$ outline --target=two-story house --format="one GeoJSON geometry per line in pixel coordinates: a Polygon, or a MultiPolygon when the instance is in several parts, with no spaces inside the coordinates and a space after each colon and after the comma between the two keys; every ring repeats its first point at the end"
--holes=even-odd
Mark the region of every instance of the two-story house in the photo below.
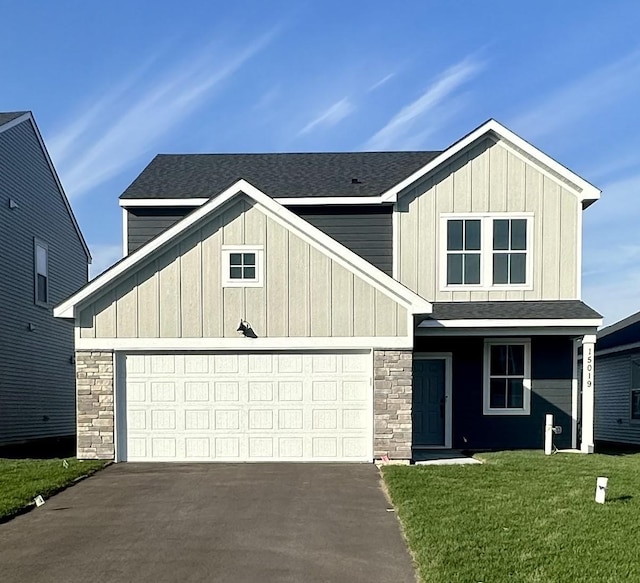
{"type": "Polygon", "coordinates": [[[79,456],[121,460],[328,461],[369,461],[382,456],[409,460],[422,448],[542,448],[545,415],[551,413],[562,430],[556,445],[593,450],[593,384],[590,378],[580,393],[577,363],[578,344],[591,350],[601,317],[581,301],[582,211],[600,197],[600,191],[491,119],[442,152],[403,152],[157,156],[122,195],[125,258],[56,308],[56,316],[75,319],[79,422],[79,456]]]}
{"type": "Polygon", "coordinates": [[[3,250],[0,263],[0,446],[37,440],[72,436],[76,434],[74,328],[71,322],[53,318],[53,307],[87,283],[90,254],[31,112],[0,113],[0,245],[3,250]]]}

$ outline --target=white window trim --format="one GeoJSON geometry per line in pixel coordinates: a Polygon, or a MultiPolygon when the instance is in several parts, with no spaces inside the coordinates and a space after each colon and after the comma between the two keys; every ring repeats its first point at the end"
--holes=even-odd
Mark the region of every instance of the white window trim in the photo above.
{"type": "Polygon", "coordinates": [[[439,248],[438,252],[439,268],[440,291],[488,291],[492,290],[519,291],[529,291],[533,289],[533,265],[534,261],[533,252],[533,222],[534,212],[495,212],[493,213],[440,213],[439,230],[439,248]],[[526,284],[492,284],[493,275],[492,271],[493,259],[493,219],[527,219],[526,284]],[[456,220],[481,220],[480,284],[447,284],[447,221],[456,220]]]}
{"type": "Polygon", "coordinates": [[[48,244],[34,236],[33,256],[34,260],[33,264],[34,284],[34,303],[39,306],[44,307],[49,307],[51,303],[50,298],[50,287],[49,283],[50,279],[50,271],[49,267],[50,263],[49,258],[49,248],[48,244]],[[46,277],[46,293],[47,301],[43,302],[38,299],[38,247],[45,249],[47,262],[46,269],[47,272],[46,277]]]}
{"type": "Polygon", "coordinates": [[[640,364],[640,359],[632,359],[630,363],[629,374],[630,375],[629,380],[629,416],[630,424],[635,425],[640,425],[640,419],[634,419],[632,415],[633,413],[633,409],[632,405],[633,399],[633,391],[640,391],[640,387],[633,387],[633,369],[634,363],[640,364]]]}
{"type": "Polygon", "coordinates": [[[251,287],[263,287],[264,283],[264,249],[262,245],[222,245],[221,267],[222,287],[244,288],[251,287]],[[254,280],[230,279],[230,255],[233,253],[254,253],[256,258],[256,277],[254,280]]]}
{"type": "Polygon", "coordinates": [[[484,348],[483,371],[483,415],[488,416],[498,416],[502,415],[515,416],[526,416],[530,415],[531,409],[531,342],[530,338],[525,339],[505,338],[493,338],[489,339],[485,339],[484,348]],[[506,408],[494,409],[490,407],[490,348],[495,345],[524,345],[524,368],[523,391],[523,407],[518,409],[512,408],[506,408]]]}

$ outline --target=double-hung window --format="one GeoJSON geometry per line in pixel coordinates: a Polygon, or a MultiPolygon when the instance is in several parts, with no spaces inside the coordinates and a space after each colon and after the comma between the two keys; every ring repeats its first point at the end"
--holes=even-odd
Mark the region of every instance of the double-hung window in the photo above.
{"type": "Polygon", "coordinates": [[[224,287],[262,287],[263,283],[263,248],[260,246],[237,245],[239,246],[223,246],[222,251],[222,279],[224,287]]]}
{"type": "Polygon", "coordinates": [[[518,219],[493,219],[493,284],[526,284],[527,250],[527,219],[522,218],[518,219]]]}
{"type": "Polygon", "coordinates": [[[481,278],[481,221],[476,219],[452,219],[447,222],[447,283],[454,285],[473,285],[480,284],[481,278]]]}
{"type": "Polygon", "coordinates": [[[640,421],[640,360],[636,360],[631,363],[631,420],[634,421],[640,421]]]}
{"type": "Polygon", "coordinates": [[[37,239],[34,239],[34,299],[36,304],[44,306],[48,305],[49,301],[48,246],[37,239]]]}
{"type": "Polygon", "coordinates": [[[441,263],[441,288],[449,290],[466,288],[487,290],[497,288],[520,289],[530,289],[532,276],[531,233],[533,217],[530,212],[517,215],[510,213],[500,213],[486,214],[479,213],[466,215],[443,215],[441,226],[443,253],[441,263]]]}
{"type": "Polygon", "coordinates": [[[528,415],[530,411],[530,391],[531,385],[530,340],[486,340],[485,345],[484,367],[485,371],[483,398],[484,402],[484,415],[528,415]]]}

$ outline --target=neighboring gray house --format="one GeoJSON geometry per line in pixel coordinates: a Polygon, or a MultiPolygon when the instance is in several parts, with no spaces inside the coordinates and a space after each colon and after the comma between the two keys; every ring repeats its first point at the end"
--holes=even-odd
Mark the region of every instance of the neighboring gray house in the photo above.
{"type": "Polygon", "coordinates": [[[74,327],[70,322],[53,318],[53,307],[87,282],[90,255],[31,112],[0,113],[0,247],[3,251],[0,259],[0,445],[19,443],[37,439],[75,435],[74,327]]]}
{"type": "Polygon", "coordinates": [[[601,317],[581,301],[582,211],[600,197],[600,191],[492,119],[441,152],[176,155],[158,155],[122,195],[124,259],[54,309],[57,317],[73,319],[76,327],[79,457],[142,461],[368,461],[384,456],[408,460],[424,449],[542,448],[545,413],[552,413],[564,430],[555,443],[561,447],[593,451],[593,383],[586,373],[581,396],[577,361],[578,345],[592,351],[601,317]]]}
{"type": "Polygon", "coordinates": [[[597,339],[595,378],[596,389],[595,402],[596,411],[595,424],[595,439],[600,442],[640,445],[640,311],[598,332],[597,339]]]}

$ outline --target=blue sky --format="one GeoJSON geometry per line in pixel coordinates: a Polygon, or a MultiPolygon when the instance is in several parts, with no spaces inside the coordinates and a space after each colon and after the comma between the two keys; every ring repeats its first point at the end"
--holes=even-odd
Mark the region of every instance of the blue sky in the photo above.
{"type": "Polygon", "coordinates": [[[442,149],[492,116],[603,190],[603,198],[584,213],[583,297],[611,322],[640,309],[640,195],[640,4],[632,0],[599,2],[543,0],[529,3],[508,1],[347,1],[249,2],[116,0],[109,2],[0,0],[3,28],[0,38],[0,111],[32,109],[94,256],[94,275],[121,255],[121,216],[117,198],[157,152],[344,151],[374,149],[442,149]]]}

